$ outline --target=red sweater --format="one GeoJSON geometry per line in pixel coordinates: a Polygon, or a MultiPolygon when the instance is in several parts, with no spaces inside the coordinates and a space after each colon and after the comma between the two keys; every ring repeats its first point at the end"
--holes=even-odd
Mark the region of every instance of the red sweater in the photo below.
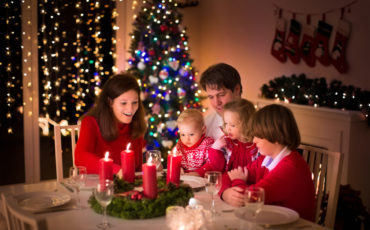
{"type": "Polygon", "coordinates": [[[243,167],[254,161],[258,156],[258,150],[254,144],[249,142],[241,142],[237,140],[229,140],[228,147],[229,149],[230,147],[232,152],[229,160],[226,166],[226,160],[223,151],[217,149],[211,148],[209,150],[209,158],[212,165],[219,171],[227,172],[238,167],[239,166],[243,167]]]}
{"type": "Polygon", "coordinates": [[[98,174],[99,171],[98,164],[99,159],[103,158],[106,151],[109,151],[109,157],[113,159],[113,173],[116,174],[121,168],[121,159],[120,154],[122,150],[126,149],[127,144],[131,142],[131,148],[135,153],[135,165],[136,171],[141,171],[141,166],[143,161],[142,156],[142,149],[144,148],[145,144],[143,137],[133,140],[130,136],[130,124],[118,124],[119,132],[119,136],[114,141],[105,141],[101,135],[99,126],[95,117],[87,116],[81,121],[80,133],[75,151],[75,164],[78,166],[85,166],[87,169],[87,173],[92,174],[98,174]]]}
{"type": "Polygon", "coordinates": [[[181,165],[185,172],[191,172],[193,171],[198,173],[202,177],[204,176],[205,172],[213,170],[209,162],[208,157],[208,151],[210,147],[213,143],[214,139],[210,137],[206,137],[203,135],[199,140],[199,141],[192,146],[188,147],[179,140],[176,146],[178,153],[182,154],[182,158],[181,165]]]}
{"type": "Polygon", "coordinates": [[[237,179],[231,182],[228,176],[223,177],[223,182],[220,194],[226,189],[233,186],[237,186],[244,188],[251,184],[264,188],[265,192],[265,204],[276,205],[283,206],[297,211],[302,218],[312,221],[314,221],[315,215],[315,193],[314,186],[308,166],[304,160],[298,152],[292,151],[289,155],[283,158],[270,173],[267,168],[261,166],[264,157],[260,157],[253,163],[247,166],[248,170],[248,176],[247,185],[243,180],[237,179]]]}

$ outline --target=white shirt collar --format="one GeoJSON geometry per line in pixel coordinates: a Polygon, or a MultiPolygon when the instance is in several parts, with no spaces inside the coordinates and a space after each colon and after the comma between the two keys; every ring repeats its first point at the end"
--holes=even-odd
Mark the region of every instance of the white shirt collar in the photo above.
{"type": "Polygon", "coordinates": [[[288,156],[291,152],[292,151],[287,148],[288,147],[284,147],[278,155],[273,159],[272,157],[268,156],[265,157],[261,165],[262,166],[266,167],[269,171],[273,170],[276,166],[284,157],[288,156]]]}

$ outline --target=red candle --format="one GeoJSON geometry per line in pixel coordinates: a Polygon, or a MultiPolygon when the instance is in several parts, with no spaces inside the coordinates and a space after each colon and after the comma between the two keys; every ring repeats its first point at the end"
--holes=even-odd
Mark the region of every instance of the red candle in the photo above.
{"type": "Polygon", "coordinates": [[[169,154],[167,160],[167,179],[166,177],[167,184],[171,182],[177,185],[179,184],[180,180],[181,161],[182,156],[181,155],[177,155],[176,147],[175,147],[172,154],[169,154]]]}
{"type": "Polygon", "coordinates": [[[122,151],[121,154],[121,159],[122,175],[124,180],[128,182],[133,183],[135,180],[135,158],[134,153],[130,148],[131,143],[130,142],[127,146],[127,149],[122,151]]]}
{"type": "Polygon", "coordinates": [[[106,152],[105,155],[105,157],[100,159],[99,162],[99,177],[100,181],[113,180],[113,161],[110,157],[109,159],[109,152],[106,152]]]}
{"type": "Polygon", "coordinates": [[[143,190],[144,196],[149,198],[152,199],[156,198],[157,196],[157,184],[156,165],[151,162],[149,162],[142,165],[142,170],[143,176],[142,174],[143,182],[143,190]]]}

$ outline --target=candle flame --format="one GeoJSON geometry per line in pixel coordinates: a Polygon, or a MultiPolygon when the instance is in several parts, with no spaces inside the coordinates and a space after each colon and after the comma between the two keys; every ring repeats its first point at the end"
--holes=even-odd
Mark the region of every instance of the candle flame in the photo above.
{"type": "Polygon", "coordinates": [[[109,154],[108,150],[105,154],[105,159],[108,160],[109,158],[109,154]]]}
{"type": "Polygon", "coordinates": [[[131,143],[128,143],[126,150],[128,150],[126,151],[130,150],[131,143]]]}
{"type": "Polygon", "coordinates": [[[174,147],[173,152],[173,156],[176,156],[177,154],[177,149],[178,148],[174,147]]]}

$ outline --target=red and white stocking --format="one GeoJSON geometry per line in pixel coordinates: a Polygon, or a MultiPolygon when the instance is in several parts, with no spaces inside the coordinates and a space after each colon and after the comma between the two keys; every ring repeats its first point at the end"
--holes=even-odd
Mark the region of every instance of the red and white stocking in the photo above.
{"type": "Polygon", "coordinates": [[[345,73],[348,69],[348,64],[345,56],[345,52],[351,28],[349,22],[342,20],[340,20],[337,30],[333,47],[331,54],[332,63],[337,70],[341,73],[345,73]]]}
{"type": "Polygon", "coordinates": [[[315,27],[311,25],[310,24],[310,16],[307,16],[307,23],[303,28],[303,34],[302,39],[300,45],[300,53],[301,57],[306,64],[311,67],[315,66],[315,59],[313,45],[314,39],[315,27]]]}
{"type": "Polygon", "coordinates": [[[329,24],[324,21],[319,21],[318,25],[317,34],[316,34],[313,46],[314,52],[316,59],[322,63],[325,66],[329,65],[331,60],[329,52],[329,41],[333,27],[329,24]]]}
{"type": "Polygon", "coordinates": [[[277,59],[281,62],[286,62],[287,59],[285,54],[284,51],[284,47],[285,31],[286,23],[285,19],[281,18],[278,18],[276,26],[275,36],[274,37],[271,49],[271,54],[277,59]]]}
{"type": "Polygon", "coordinates": [[[299,63],[300,58],[299,47],[299,40],[301,32],[301,25],[297,20],[293,19],[291,19],[289,32],[286,40],[284,45],[285,47],[285,51],[286,55],[290,58],[292,62],[296,64],[299,63]]]}

